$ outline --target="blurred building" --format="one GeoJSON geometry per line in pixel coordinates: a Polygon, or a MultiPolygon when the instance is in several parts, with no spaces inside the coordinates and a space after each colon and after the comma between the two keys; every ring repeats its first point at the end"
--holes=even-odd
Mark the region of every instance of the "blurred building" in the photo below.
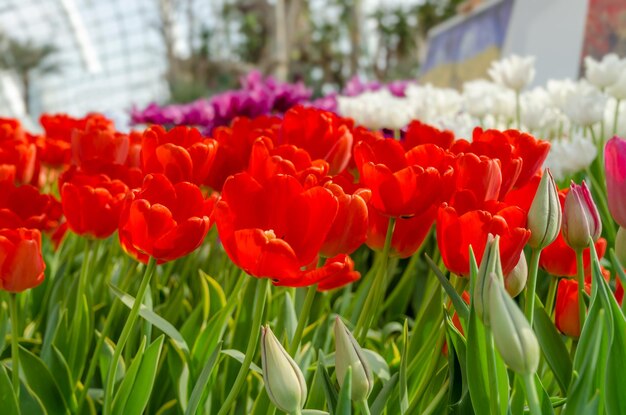
{"type": "Polygon", "coordinates": [[[535,55],[537,74],[533,83],[540,85],[552,78],[579,78],[583,57],[589,55],[598,58],[613,51],[621,56],[626,56],[626,0],[470,0],[461,6],[458,15],[434,28],[429,32],[426,58],[421,70],[421,80],[441,86],[458,86],[468,80],[486,76],[491,61],[510,54],[535,55]]]}

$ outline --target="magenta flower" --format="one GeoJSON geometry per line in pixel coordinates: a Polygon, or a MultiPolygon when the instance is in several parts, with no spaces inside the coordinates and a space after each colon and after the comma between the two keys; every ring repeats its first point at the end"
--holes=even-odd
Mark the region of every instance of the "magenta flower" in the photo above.
{"type": "Polygon", "coordinates": [[[607,142],[605,149],[605,161],[606,181],[609,210],[616,222],[622,227],[626,227],[626,140],[616,136],[607,142]]]}
{"type": "Polygon", "coordinates": [[[572,249],[577,250],[586,248],[589,244],[590,237],[595,242],[600,237],[602,230],[602,225],[598,211],[586,183],[583,181],[582,185],[578,185],[572,182],[565,199],[563,212],[562,233],[565,241],[572,249]]]}

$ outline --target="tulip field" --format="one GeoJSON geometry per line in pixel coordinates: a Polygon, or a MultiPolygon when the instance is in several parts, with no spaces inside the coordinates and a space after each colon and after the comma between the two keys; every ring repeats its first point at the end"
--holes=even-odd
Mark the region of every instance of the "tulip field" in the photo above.
{"type": "Polygon", "coordinates": [[[528,91],[535,72],[533,58],[513,56],[491,64],[489,80],[468,81],[459,92],[407,80],[386,84],[351,81],[342,92],[314,98],[303,83],[282,83],[254,72],[243,79],[241,88],[188,104],[132,108],[133,130],[125,132],[104,115],[43,114],[32,132],[15,119],[0,119],[0,415],[63,414],[217,414],[376,415],[417,414],[626,414],[626,303],[622,303],[626,281],[626,73],[626,60],[610,54],[598,61],[587,57],[581,81],[557,80],[528,91]]]}

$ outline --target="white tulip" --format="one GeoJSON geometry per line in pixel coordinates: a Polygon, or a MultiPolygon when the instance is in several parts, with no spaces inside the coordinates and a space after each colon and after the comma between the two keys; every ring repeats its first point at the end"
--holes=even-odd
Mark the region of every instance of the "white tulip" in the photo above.
{"type": "Polygon", "coordinates": [[[601,61],[596,61],[593,57],[589,56],[585,57],[586,79],[592,84],[601,89],[608,87],[616,83],[621,74],[626,68],[626,60],[620,59],[615,53],[611,53],[604,56],[601,61]]]}
{"type": "Polygon", "coordinates": [[[488,73],[495,82],[506,87],[518,92],[528,85],[533,81],[535,74],[535,57],[531,56],[521,57],[517,55],[512,55],[508,57],[492,63],[488,73]]]}

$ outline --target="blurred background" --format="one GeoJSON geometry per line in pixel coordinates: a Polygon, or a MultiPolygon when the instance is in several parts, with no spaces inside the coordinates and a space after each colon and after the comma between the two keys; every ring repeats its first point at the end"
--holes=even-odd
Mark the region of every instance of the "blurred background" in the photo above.
{"type": "Polygon", "coordinates": [[[131,107],[141,108],[151,103],[185,103],[239,86],[239,78],[254,69],[283,81],[303,81],[317,97],[340,89],[355,75],[367,80],[390,81],[410,78],[440,86],[458,87],[462,82],[484,76],[491,61],[512,53],[537,56],[537,85],[553,77],[576,79],[580,74],[582,57],[588,55],[599,57],[611,52],[626,56],[626,1],[621,0],[108,0],[0,0],[0,117],[17,117],[32,127],[42,112],[64,112],[78,117],[90,111],[102,112],[125,128],[131,107]]]}

